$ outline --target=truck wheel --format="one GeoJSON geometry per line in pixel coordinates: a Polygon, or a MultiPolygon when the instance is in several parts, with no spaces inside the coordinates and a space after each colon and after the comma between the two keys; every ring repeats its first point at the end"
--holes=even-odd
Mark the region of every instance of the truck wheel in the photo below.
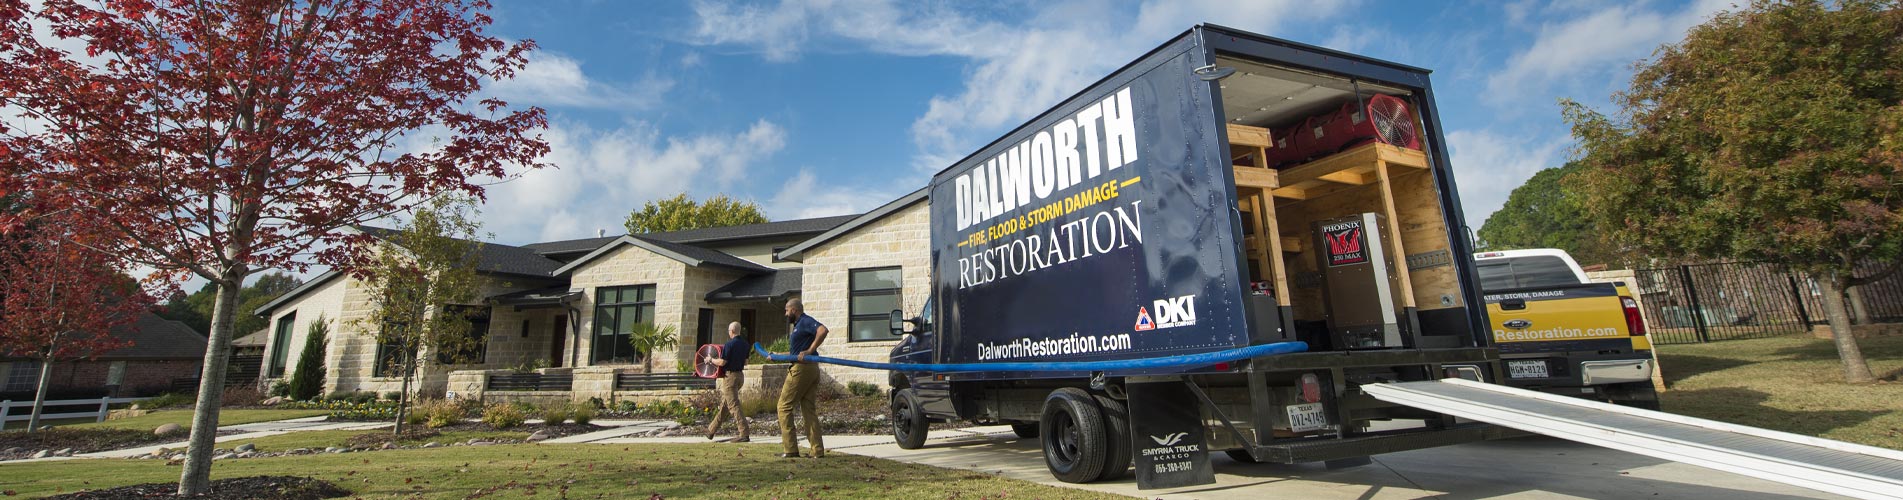
{"type": "Polygon", "coordinates": [[[1121,479],[1129,470],[1134,453],[1130,433],[1129,416],[1124,403],[1112,398],[1100,395],[1095,397],[1102,412],[1105,425],[1107,448],[1103,469],[1098,478],[1103,481],[1121,479]]]}
{"type": "Polygon", "coordinates": [[[1082,389],[1064,388],[1052,392],[1046,399],[1040,421],[1040,432],[1044,456],[1049,469],[1055,478],[1068,483],[1084,483],[1097,479],[1103,468],[1107,451],[1106,435],[1100,410],[1094,398],[1082,389]]]}
{"type": "Polygon", "coordinates": [[[1225,454],[1235,461],[1240,463],[1249,464],[1253,464],[1260,463],[1250,453],[1247,449],[1232,449],[1230,450],[1225,450],[1225,454]]]}
{"type": "Polygon", "coordinates": [[[1655,386],[1649,382],[1635,382],[1610,385],[1605,388],[1606,396],[1615,404],[1660,412],[1661,408],[1655,386]]]}
{"type": "Polygon", "coordinates": [[[1023,439],[1030,439],[1039,437],[1039,423],[1012,423],[1011,427],[1015,435],[1023,439]]]}
{"type": "Polygon", "coordinates": [[[922,447],[927,437],[929,422],[923,412],[915,391],[911,389],[903,389],[895,392],[891,405],[891,418],[893,434],[900,449],[917,449],[922,447]]]}

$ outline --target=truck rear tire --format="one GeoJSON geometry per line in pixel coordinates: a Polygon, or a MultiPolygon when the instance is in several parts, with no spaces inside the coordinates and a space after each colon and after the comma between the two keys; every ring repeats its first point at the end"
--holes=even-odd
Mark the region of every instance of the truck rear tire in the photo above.
{"type": "Polygon", "coordinates": [[[895,392],[892,399],[890,419],[895,440],[901,449],[917,449],[922,447],[927,438],[929,423],[918,400],[915,389],[902,389],[895,392]]]}
{"type": "Polygon", "coordinates": [[[1129,416],[1124,402],[1105,396],[1095,396],[1102,412],[1105,425],[1107,448],[1103,469],[1097,479],[1105,481],[1124,478],[1130,467],[1134,452],[1131,440],[1129,416]]]}
{"type": "Polygon", "coordinates": [[[1079,388],[1063,388],[1052,392],[1046,399],[1040,420],[1041,443],[1048,468],[1055,478],[1068,483],[1085,483],[1097,479],[1102,472],[1108,447],[1101,411],[1096,401],[1090,394],[1079,388]]]}
{"type": "Polygon", "coordinates": [[[1011,427],[1015,435],[1022,439],[1033,439],[1039,436],[1039,423],[1012,423],[1011,427]]]}

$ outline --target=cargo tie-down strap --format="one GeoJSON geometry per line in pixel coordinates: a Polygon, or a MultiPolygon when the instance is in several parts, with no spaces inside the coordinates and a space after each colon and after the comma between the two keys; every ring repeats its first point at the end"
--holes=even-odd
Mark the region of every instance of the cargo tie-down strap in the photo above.
{"type": "MultiPolygon", "coordinates": [[[[919,363],[881,363],[817,356],[806,356],[805,361],[880,370],[947,373],[1048,371],[1100,371],[1189,367],[1205,366],[1231,361],[1271,355],[1304,352],[1309,348],[1305,342],[1295,341],[1267,344],[1203,353],[1128,360],[1073,362],[1005,362],[937,364],[919,363]]],[[[769,353],[757,343],[753,345],[756,352],[773,361],[796,362],[794,355],[769,353]]]]}

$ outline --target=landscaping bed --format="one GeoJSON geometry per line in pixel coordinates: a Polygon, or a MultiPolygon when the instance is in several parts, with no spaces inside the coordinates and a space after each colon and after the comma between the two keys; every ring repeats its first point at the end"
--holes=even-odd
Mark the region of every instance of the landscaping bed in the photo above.
{"type": "MultiPolygon", "coordinates": [[[[188,433],[181,431],[164,435],[158,435],[149,430],[144,431],[132,429],[55,427],[46,430],[30,433],[19,431],[0,432],[0,461],[40,458],[47,456],[63,456],[140,447],[187,440],[188,433]]],[[[233,431],[220,431],[220,435],[233,434],[233,431]]]]}
{"type": "MultiPolygon", "coordinates": [[[[314,500],[350,496],[350,492],[330,482],[307,477],[287,476],[254,476],[218,480],[211,483],[210,493],[191,498],[218,500],[314,500]]],[[[44,497],[48,499],[71,500],[106,500],[160,498],[176,498],[177,483],[149,483],[44,497]]]]}
{"type": "MultiPolygon", "coordinates": [[[[821,397],[816,407],[823,432],[828,435],[885,435],[891,432],[889,421],[889,402],[876,394],[869,396],[839,396],[821,397]]],[[[704,436],[712,418],[709,401],[712,397],[710,392],[703,396],[697,396],[685,404],[688,411],[674,412],[606,411],[603,418],[661,418],[674,420],[682,426],[647,432],[644,436],[704,436]]],[[[754,416],[749,419],[751,435],[775,437],[779,435],[776,401],[756,398],[742,403],[754,416]]],[[[931,428],[935,430],[970,427],[966,422],[934,423],[931,428]]],[[[723,435],[732,435],[738,432],[730,418],[719,431],[723,435]]],[[[666,407],[671,405],[661,404],[652,406],[666,407]]],[[[794,414],[796,424],[800,417],[794,414]]]]}

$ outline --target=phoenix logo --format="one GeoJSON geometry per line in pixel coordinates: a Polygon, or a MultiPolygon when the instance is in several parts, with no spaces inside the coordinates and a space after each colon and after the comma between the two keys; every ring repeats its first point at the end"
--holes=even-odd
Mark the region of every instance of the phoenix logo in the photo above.
{"type": "Polygon", "coordinates": [[[1361,251],[1361,246],[1360,229],[1356,228],[1338,233],[1329,233],[1325,234],[1331,253],[1336,254],[1342,254],[1357,253],[1361,251]]]}
{"type": "Polygon", "coordinates": [[[1168,434],[1164,436],[1150,436],[1148,437],[1161,446],[1173,446],[1181,442],[1189,433],[1185,432],[1177,432],[1179,433],[1168,434]]]}

